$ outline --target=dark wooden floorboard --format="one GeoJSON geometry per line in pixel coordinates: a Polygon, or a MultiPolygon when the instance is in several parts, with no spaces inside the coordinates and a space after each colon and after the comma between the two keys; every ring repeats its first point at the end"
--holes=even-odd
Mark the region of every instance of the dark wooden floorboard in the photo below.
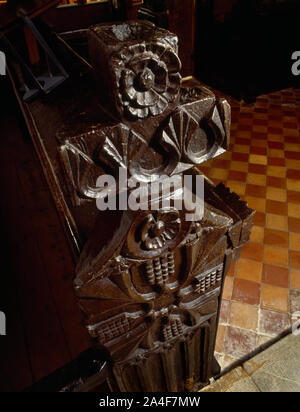
{"type": "Polygon", "coordinates": [[[0,304],[0,310],[3,310],[7,319],[7,336],[0,336],[0,362],[1,368],[0,385],[0,389],[4,391],[18,391],[33,383],[33,379],[26,339],[20,308],[19,293],[16,276],[16,271],[13,266],[14,256],[11,252],[11,230],[18,231],[18,226],[14,217],[14,210],[16,210],[16,205],[12,200],[12,194],[13,190],[9,182],[13,182],[17,178],[14,161],[9,158],[9,150],[5,150],[3,146],[3,135],[1,139],[2,149],[0,155],[0,169],[1,203],[0,213],[2,226],[1,257],[2,266],[1,275],[0,304]]]}
{"type": "MultiPolygon", "coordinates": [[[[32,372],[27,349],[27,344],[20,310],[20,306],[18,292],[16,285],[16,280],[14,272],[10,268],[9,263],[5,269],[1,271],[2,276],[0,297],[1,307],[7,318],[7,336],[0,336],[0,346],[1,350],[0,357],[0,390],[11,391],[17,391],[21,390],[26,386],[30,386],[33,382],[32,372]]],[[[6,252],[1,261],[10,257],[9,250],[1,249],[6,252]]]]}
{"type": "Polygon", "coordinates": [[[20,127],[20,119],[15,102],[5,112],[0,114],[0,188],[1,192],[0,205],[0,218],[2,230],[1,262],[6,262],[1,268],[0,310],[6,312],[8,329],[6,337],[0,336],[0,391],[19,391],[53,372],[75,358],[90,346],[85,329],[81,325],[81,318],[73,293],[72,282],[74,274],[74,264],[70,250],[63,233],[63,229],[50,193],[44,179],[43,173],[31,141],[20,127]]]}
{"type": "Polygon", "coordinates": [[[29,162],[24,166],[18,169],[19,179],[25,183],[20,185],[22,192],[28,206],[28,213],[32,227],[33,232],[37,241],[38,249],[46,271],[50,290],[52,294],[64,332],[70,354],[73,359],[90,346],[86,332],[80,327],[81,319],[74,296],[72,283],[74,275],[74,263],[72,258],[56,211],[50,194],[47,188],[41,186],[38,191],[34,189],[40,184],[35,184],[37,177],[42,178],[36,175],[37,165],[33,166],[33,162],[29,162]],[[28,180],[31,184],[26,184],[28,180]]]}
{"type": "Polygon", "coordinates": [[[18,261],[18,283],[20,291],[22,316],[27,336],[30,360],[35,381],[39,380],[70,361],[71,359],[67,346],[63,331],[54,302],[51,295],[47,278],[45,267],[42,262],[38,248],[33,237],[24,238],[24,243],[20,247],[16,257],[18,261]]]}

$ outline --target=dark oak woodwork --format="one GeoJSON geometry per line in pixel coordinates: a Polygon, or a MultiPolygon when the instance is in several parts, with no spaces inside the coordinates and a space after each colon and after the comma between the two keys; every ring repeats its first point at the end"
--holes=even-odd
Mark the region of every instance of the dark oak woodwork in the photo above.
{"type": "Polygon", "coordinates": [[[27,1],[17,0],[9,0],[6,4],[1,6],[0,19],[0,29],[5,32],[10,30],[15,27],[16,23],[18,19],[17,13],[20,8],[31,18],[34,18],[39,15],[43,13],[54,6],[58,4],[60,0],[31,0],[27,1]]]}
{"type": "Polygon", "coordinates": [[[115,18],[112,12],[109,2],[92,3],[88,3],[84,5],[80,5],[54,8],[50,9],[45,13],[41,17],[44,22],[57,33],[77,30],[89,27],[91,25],[101,22],[113,21],[115,18]]]}
{"type": "Polygon", "coordinates": [[[194,74],[194,58],[195,48],[196,14],[196,4],[197,0],[167,0],[168,14],[169,30],[176,33],[179,39],[179,55],[183,65],[182,76],[188,76],[194,74]]]}
{"type": "Polygon", "coordinates": [[[182,72],[183,77],[193,75],[194,73],[194,60],[197,10],[197,0],[167,0],[163,1],[151,0],[146,0],[144,5],[139,9],[139,17],[151,21],[160,27],[165,28],[177,34],[179,41],[179,56],[182,63],[182,72]]]}
{"type": "Polygon", "coordinates": [[[137,19],[140,6],[143,4],[143,0],[126,0],[126,4],[127,12],[126,10],[127,18],[128,20],[135,19],[137,19]]]}
{"type": "MultiPolygon", "coordinates": [[[[112,373],[109,380],[112,389],[123,391],[174,391],[193,390],[195,384],[206,384],[212,375],[213,357],[222,285],[229,266],[239,256],[242,244],[248,240],[254,212],[224,185],[215,186],[206,179],[205,186],[205,209],[203,218],[191,223],[185,220],[186,210],[169,209],[163,210],[100,212],[81,255],[74,286],[87,329],[96,346],[106,350],[112,373]]],[[[98,83],[100,103],[114,118],[114,125],[98,125],[86,133],[68,137],[63,142],[61,153],[66,174],[73,189],[73,203],[78,206],[97,196],[99,190],[95,185],[95,178],[109,170],[114,171],[119,167],[125,167],[130,175],[150,180],[156,175],[170,175],[177,172],[182,176],[185,169],[194,174],[198,173],[194,166],[223,152],[229,146],[230,108],[226,101],[218,99],[206,89],[180,89],[180,68],[176,36],[147,22],[130,22],[117,25],[98,25],[89,29],[89,49],[95,77],[98,83]]],[[[157,201],[165,194],[159,192],[157,201]]]]}
{"type": "MultiPolygon", "coordinates": [[[[214,350],[223,284],[231,263],[239,258],[242,246],[249,238],[254,213],[238,196],[222,185],[215,186],[210,180],[204,177],[205,204],[203,217],[191,222],[186,220],[186,210],[177,210],[174,206],[166,209],[133,211],[98,211],[95,200],[102,194],[96,183],[99,176],[109,173],[118,176],[118,167],[124,167],[129,175],[148,182],[161,176],[177,175],[182,180],[186,174],[200,176],[198,165],[225,152],[229,143],[230,121],[230,105],[205,88],[185,88],[181,83],[177,36],[148,22],[129,21],[125,23],[96,25],[87,30],[91,65],[86,63],[68,48],[64,50],[64,63],[70,72],[70,80],[52,94],[41,96],[31,103],[20,102],[49,184],[74,250],[79,256],[74,283],[74,289],[86,328],[95,347],[107,360],[110,372],[108,380],[112,391],[168,391],[195,390],[198,386],[207,384],[214,371],[214,350]]],[[[160,201],[165,193],[158,192],[156,201],[160,201]]]]}
{"type": "Polygon", "coordinates": [[[0,292],[0,310],[6,314],[7,322],[7,336],[0,336],[0,361],[1,367],[0,392],[12,391],[19,392],[63,366],[67,364],[90,346],[84,329],[80,324],[80,315],[72,291],[72,281],[74,270],[74,265],[51,194],[43,178],[42,170],[29,137],[22,126],[22,119],[10,90],[8,78],[1,77],[1,90],[6,99],[0,114],[0,120],[2,143],[0,154],[0,187],[6,195],[1,197],[0,212],[0,221],[5,242],[2,241],[1,258],[8,260],[0,292]]]}

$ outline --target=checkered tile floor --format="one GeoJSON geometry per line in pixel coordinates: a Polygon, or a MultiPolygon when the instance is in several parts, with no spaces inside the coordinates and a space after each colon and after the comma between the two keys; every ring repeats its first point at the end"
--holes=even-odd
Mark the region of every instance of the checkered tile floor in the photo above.
{"type": "Polygon", "coordinates": [[[203,164],[200,168],[214,183],[223,182],[248,202],[249,206],[257,211],[252,232],[251,241],[244,246],[241,258],[231,269],[226,279],[216,349],[216,356],[223,368],[252,351],[293,324],[292,314],[300,310],[300,90],[289,89],[259,97],[255,104],[248,105],[230,100],[232,111],[231,144],[228,152],[216,159],[203,164]]]}

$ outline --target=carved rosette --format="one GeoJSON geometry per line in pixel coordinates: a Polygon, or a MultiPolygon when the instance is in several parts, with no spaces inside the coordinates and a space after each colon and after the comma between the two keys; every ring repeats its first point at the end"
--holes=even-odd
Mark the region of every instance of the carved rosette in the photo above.
{"type": "Polygon", "coordinates": [[[188,234],[192,226],[192,222],[186,222],[184,218],[185,212],[170,208],[162,210],[142,213],[137,217],[130,229],[125,243],[124,252],[126,256],[134,258],[147,258],[159,256],[170,248],[172,250],[184,240],[188,234]]]}
{"type": "Polygon", "coordinates": [[[138,44],[122,49],[120,53],[113,58],[119,62],[117,74],[117,81],[120,86],[119,99],[120,106],[124,108],[125,113],[131,117],[141,119],[162,114],[171,102],[173,102],[179,93],[181,77],[179,73],[181,66],[179,58],[169,46],[161,43],[148,44],[138,44]]]}
{"type": "Polygon", "coordinates": [[[123,168],[128,170],[130,176],[140,173],[134,168],[138,167],[138,162],[134,160],[139,154],[148,150],[148,145],[141,135],[134,131],[134,130],[123,124],[118,124],[116,126],[103,130],[101,134],[102,141],[96,149],[95,152],[95,157],[98,163],[108,166],[112,172],[118,172],[118,168],[123,168]]]}
{"type": "Polygon", "coordinates": [[[118,23],[114,25],[97,25],[90,28],[88,32],[91,61],[93,65],[96,79],[99,86],[99,98],[102,104],[114,115],[120,119],[132,120],[136,121],[155,116],[163,115],[177,99],[179,94],[181,79],[180,73],[181,63],[178,57],[178,40],[176,36],[166,30],[155,27],[152,23],[144,21],[135,22],[130,21],[125,23],[118,23]]]}
{"type": "Polygon", "coordinates": [[[166,245],[168,241],[173,240],[181,229],[181,221],[179,213],[176,209],[172,211],[161,211],[154,214],[148,215],[143,226],[141,235],[142,245],[146,250],[159,249],[166,245]]]}

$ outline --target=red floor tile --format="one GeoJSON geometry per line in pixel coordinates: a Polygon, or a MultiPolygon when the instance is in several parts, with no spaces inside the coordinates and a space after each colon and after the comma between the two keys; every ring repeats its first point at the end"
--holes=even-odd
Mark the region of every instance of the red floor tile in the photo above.
{"type": "Polygon", "coordinates": [[[300,160],[300,152],[297,152],[285,151],[285,156],[287,159],[300,160]]]}
{"type": "Polygon", "coordinates": [[[234,285],[233,290],[232,299],[241,302],[250,304],[255,305],[259,304],[260,298],[260,291],[261,287],[260,283],[255,282],[236,278],[234,281],[234,285]]]}
{"type": "Polygon", "coordinates": [[[286,164],[285,159],[277,158],[273,158],[269,157],[268,160],[268,165],[273,166],[285,167],[286,164]]]}
{"type": "Polygon", "coordinates": [[[297,137],[290,136],[286,136],[285,138],[285,142],[287,143],[294,144],[298,144],[300,143],[300,139],[297,137]]]}
{"type": "Polygon", "coordinates": [[[242,257],[246,259],[256,260],[257,261],[262,262],[263,258],[263,248],[262,244],[258,243],[248,242],[243,247],[242,253],[242,257]]]}
{"type": "Polygon", "coordinates": [[[287,193],[288,198],[288,202],[295,203],[300,203],[300,192],[292,191],[288,190],[287,193]]]}
{"type": "Polygon", "coordinates": [[[253,119],[253,124],[256,125],[266,126],[268,125],[268,121],[264,119],[253,119]]]}
{"type": "Polygon", "coordinates": [[[214,168],[229,169],[230,167],[230,162],[231,164],[230,160],[227,160],[219,159],[218,158],[214,160],[212,165],[214,168]]]}
{"type": "Polygon", "coordinates": [[[297,129],[298,127],[297,123],[285,122],[284,121],[283,126],[284,128],[291,129],[297,129]]]}
{"type": "Polygon", "coordinates": [[[300,269],[300,252],[292,251],[289,252],[290,261],[290,265],[293,269],[294,268],[300,269]]]}
{"type": "Polygon", "coordinates": [[[267,186],[268,186],[285,189],[286,187],[286,179],[284,178],[280,178],[272,176],[267,176],[267,183],[266,181],[267,186]]]}
{"type": "Polygon", "coordinates": [[[270,127],[268,129],[268,133],[275,134],[282,134],[282,128],[270,127]]]}
{"type": "Polygon", "coordinates": [[[246,195],[251,196],[265,198],[266,196],[266,189],[265,187],[251,184],[247,184],[246,189],[246,195]]]}
{"type": "Polygon", "coordinates": [[[287,330],[290,325],[290,322],[288,314],[284,313],[276,312],[270,310],[262,309],[260,315],[259,330],[261,333],[265,333],[267,334],[276,336],[278,334],[282,333],[282,331],[287,330]]]}
{"type": "Polygon", "coordinates": [[[232,107],[232,137],[230,148],[231,152],[211,162],[206,172],[216,181],[223,179],[231,189],[240,195],[255,210],[254,223],[250,242],[245,244],[238,262],[230,268],[225,284],[221,312],[222,329],[218,337],[219,354],[222,358],[222,364],[232,362],[261,344],[267,342],[270,337],[280,334],[290,326],[291,313],[300,309],[300,90],[290,89],[258,97],[256,103],[250,105],[230,100],[232,107]]]}
{"type": "Polygon", "coordinates": [[[289,283],[289,270],[286,268],[281,267],[268,264],[264,264],[263,267],[262,278],[262,282],[268,284],[275,286],[286,288],[288,287],[289,283]]]}
{"type": "Polygon", "coordinates": [[[269,200],[268,198],[266,205],[266,212],[268,213],[282,215],[287,215],[287,204],[283,202],[279,202],[274,200],[269,200]]]}
{"type": "Polygon", "coordinates": [[[267,149],[263,147],[255,147],[251,146],[250,151],[251,154],[254,154],[266,156],[267,154],[267,149]]]}
{"type": "Polygon", "coordinates": [[[266,218],[265,213],[259,212],[256,211],[255,215],[254,216],[254,225],[261,226],[265,226],[266,218]]]}
{"type": "Polygon", "coordinates": [[[262,140],[266,140],[267,137],[267,133],[255,132],[254,133],[253,131],[252,136],[254,139],[262,140]]]}
{"type": "Polygon", "coordinates": [[[300,170],[287,170],[287,178],[291,179],[300,180],[300,170]]]}
{"type": "Polygon", "coordinates": [[[257,341],[257,336],[254,332],[247,330],[243,330],[239,328],[231,327],[231,326],[227,328],[227,337],[225,341],[224,348],[224,352],[228,355],[230,355],[236,358],[240,358],[248,354],[255,349],[257,341]]]}
{"type": "Polygon", "coordinates": [[[268,141],[268,147],[271,149],[284,150],[284,144],[280,142],[274,142],[270,141],[269,143],[268,141]]]}
{"type": "Polygon", "coordinates": [[[249,173],[254,173],[266,175],[267,169],[267,167],[263,165],[251,164],[249,164],[249,168],[248,169],[249,173]]]}
{"type": "Polygon", "coordinates": [[[230,170],[228,177],[228,180],[233,180],[242,182],[246,182],[247,177],[247,173],[246,173],[239,171],[234,170],[230,170]]]}
{"type": "Polygon", "coordinates": [[[250,147],[251,143],[251,140],[250,139],[242,138],[236,138],[236,144],[245,145],[250,147]]]}
{"type": "Polygon", "coordinates": [[[288,220],[289,231],[293,232],[300,233],[300,219],[292,218],[289,217],[288,220]]]}
{"type": "Polygon", "coordinates": [[[264,243],[269,245],[278,246],[284,248],[288,248],[289,244],[289,237],[287,232],[276,230],[266,228],[265,231],[264,243]]]}
{"type": "Polygon", "coordinates": [[[249,156],[248,154],[244,153],[232,153],[232,160],[246,162],[248,162],[249,156]]]}

